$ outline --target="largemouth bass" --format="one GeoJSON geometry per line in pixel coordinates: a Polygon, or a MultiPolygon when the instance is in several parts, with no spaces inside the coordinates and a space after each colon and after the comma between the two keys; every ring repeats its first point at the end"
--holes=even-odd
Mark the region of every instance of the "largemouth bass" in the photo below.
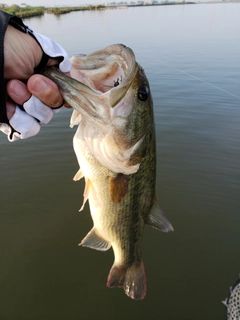
{"type": "Polygon", "coordinates": [[[149,225],[164,232],[173,231],[171,224],[164,216],[157,202],[155,191],[156,163],[154,116],[152,99],[149,84],[143,69],[136,61],[133,51],[124,45],[119,44],[111,46],[88,55],[74,56],[71,60],[73,67],[71,73],[72,78],[51,69],[46,70],[45,75],[52,79],[59,87],[65,101],[74,108],[70,126],[78,125],[73,142],[80,168],[73,180],[78,180],[84,177],[85,185],[83,206],[88,199],[94,225],[92,229],[81,242],[80,245],[103,251],[113,248],[115,260],[108,276],[107,287],[123,287],[127,295],[133,299],[139,300],[144,298],[146,294],[146,275],[140,247],[145,224],[149,225]]]}

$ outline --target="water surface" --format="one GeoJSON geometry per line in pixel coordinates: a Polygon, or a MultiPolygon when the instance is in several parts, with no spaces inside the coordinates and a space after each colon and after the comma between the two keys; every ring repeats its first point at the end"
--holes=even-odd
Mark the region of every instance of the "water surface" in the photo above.
{"type": "Polygon", "coordinates": [[[116,319],[220,320],[225,318],[225,311],[221,301],[227,296],[229,287],[237,278],[240,271],[240,261],[238,251],[240,244],[239,230],[240,220],[240,168],[239,164],[240,154],[239,144],[240,138],[240,3],[223,4],[161,6],[85,12],[75,12],[57,17],[47,14],[42,17],[29,19],[27,23],[36,31],[50,37],[64,46],[70,56],[76,53],[88,53],[114,43],[124,43],[133,49],[139,62],[144,68],[150,82],[154,101],[158,154],[157,194],[162,208],[176,230],[171,234],[164,234],[146,227],[142,246],[148,279],[148,291],[146,299],[141,302],[135,302],[127,298],[121,289],[107,289],[105,285],[108,272],[113,262],[112,250],[104,253],[76,246],[92,226],[88,205],[82,213],[77,212],[82,202],[83,182],[73,183],[72,178],[78,169],[72,146],[72,139],[75,129],[70,129],[68,125],[71,111],[62,110],[48,126],[44,127],[37,137],[10,144],[4,135],[0,135],[1,155],[0,161],[1,167],[0,262],[0,319],[7,320],[116,319]]]}

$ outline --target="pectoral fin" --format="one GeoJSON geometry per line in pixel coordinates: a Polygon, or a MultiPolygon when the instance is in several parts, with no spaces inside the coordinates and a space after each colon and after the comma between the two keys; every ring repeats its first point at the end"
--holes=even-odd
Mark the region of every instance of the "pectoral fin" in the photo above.
{"type": "Polygon", "coordinates": [[[80,121],[81,123],[81,118],[82,118],[80,113],[78,111],[74,110],[73,111],[70,121],[70,127],[73,128],[73,126],[78,125],[79,125],[80,121]]]}
{"type": "Polygon", "coordinates": [[[81,169],[80,168],[73,178],[74,181],[77,181],[81,179],[82,177],[83,179],[83,174],[81,169]]]}
{"type": "Polygon", "coordinates": [[[109,178],[109,184],[110,198],[113,203],[119,204],[125,197],[128,191],[128,176],[120,173],[113,177],[109,178]]]}
{"type": "Polygon", "coordinates": [[[85,204],[88,199],[90,191],[91,191],[91,187],[92,185],[90,180],[89,179],[85,179],[85,187],[83,196],[84,200],[83,198],[83,203],[79,211],[82,211],[84,208],[85,204]]]}
{"type": "Polygon", "coordinates": [[[98,235],[97,234],[95,228],[92,228],[91,230],[81,242],[79,245],[80,246],[88,247],[93,249],[101,251],[105,251],[108,250],[111,246],[109,243],[98,235]]]}
{"type": "Polygon", "coordinates": [[[146,223],[147,224],[161,231],[165,232],[169,232],[174,230],[171,224],[168,220],[164,215],[157,202],[156,197],[155,200],[149,215],[147,218],[146,223]]]}

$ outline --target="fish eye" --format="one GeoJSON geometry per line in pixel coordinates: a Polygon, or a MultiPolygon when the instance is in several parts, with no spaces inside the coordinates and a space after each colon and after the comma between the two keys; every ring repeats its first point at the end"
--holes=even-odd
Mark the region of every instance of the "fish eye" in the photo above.
{"type": "Polygon", "coordinates": [[[143,85],[139,88],[138,93],[138,98],[142,101],[146,101],[148,99],[149,95],[149,89],[147,85],[143,85]]]}

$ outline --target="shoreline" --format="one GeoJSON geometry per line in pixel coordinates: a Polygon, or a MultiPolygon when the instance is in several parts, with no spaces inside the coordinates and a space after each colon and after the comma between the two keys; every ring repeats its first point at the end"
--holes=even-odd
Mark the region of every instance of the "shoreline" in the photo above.
{"type": "MultiPolygon", "coordinates": [[[[4,7],[0,9],[6,12],[17,16],[23,19],[28,18],[45,15],[45,13],[58,15],[70,13],[76,11],[85,11],[100,10],[121,9],[125,9],[129,7],[133,8],[134,7],[139,7],[162,6],[181,5],[204,4],[230,3],[228,0],[224,1],[214,1],[204,2],[204,3],[192,1],[172,2],[167,2],[148,4],[122,4],[104,5],[93,5],[77,7],[57,7],[53,8],[41,7],[31,7],[21,8],[18,6],[14,5],[8,8],[4,7]]],[[[240,1],[230,1],[233,3],[239,3],[240,1]]]]}

